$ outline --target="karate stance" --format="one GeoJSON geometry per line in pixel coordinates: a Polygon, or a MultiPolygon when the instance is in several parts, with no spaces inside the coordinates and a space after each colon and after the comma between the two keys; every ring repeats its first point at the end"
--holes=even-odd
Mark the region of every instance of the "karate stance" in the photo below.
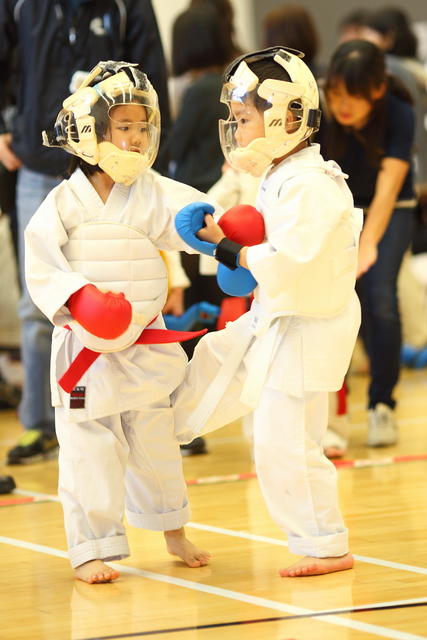
{"type": "Polygon", "coordinates": [[[209,554],[196,548],[186,537],[183,526],[189,519],[190,512],[169,395],[183,378],[187,358],[175,335],[167,332],[161,315],[167,293],[167,274],[159,250],[188,249],[175,230],[174,215],[183,205],[204,195],[189,187],[160,176],[150,169],[157,153],[160,130],[160,118],[156,94],[146,76],[129,63],[100,62],[81,87],[64,102],[53,131],[44,132],[45,145],[60,146],[77,157],[75,171],[50,193],[32,218],[26,230],[26,276],[30,292],[35,302],[54,325],[51,376],[52,395],[59,443],[59,495],[62,502],[70,559],[77,578],[90,583],[108,582],[118,577],[118,572],[104,563],[130,555],[123,523],[124,509],[130,525],[164,532],[168,551],[180,557],[190,568],[208,564],[209,554]]]}
{"type": "Polygon", "coordinates": [[[264,218],[266,235],[263,243],[247,247],[244,242],[230,242],[212,216],[211,206],[191,203],[176,215],[177,229],[190,247],[218,258],[223,278],[237,285],[250,275],[257,285],[251,310],[222,331],[202,337],[187,370],[185,379],[174,394],[175,423],[178,437],[182,443],[227,424],[254,409],[254,448],[256,469],[262,491],[274,521],[287,533],[290,551],[305,557],[279,572],[283,576],[291,577],[322,574],[352,568],[353,560],[348,548],[348,534],[338,506],[336,470],[323,453],[322,444],[328,420],[328,392],[340,389],[350,361],[360,322],[360,306],[354,290],[359,236],[362,222],[361,210],[354,209],[352,196],[338,165],[334,161],[324,162],[318,145],[311,145],[308,138],[318,127],[320,119],[318,90],[314,78],[298,52],[277,47],[241,56],[227,68],[221,100],[229,106],[229,120],[219,123],[224,156],[233,167],[263,177],[257,199],[257,208],[264,218]]]}

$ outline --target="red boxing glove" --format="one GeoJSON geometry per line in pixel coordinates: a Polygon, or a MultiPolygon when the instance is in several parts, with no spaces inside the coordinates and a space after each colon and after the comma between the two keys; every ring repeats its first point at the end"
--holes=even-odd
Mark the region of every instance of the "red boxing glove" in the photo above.
{"type": "Polygon", "coordinates": [[[231,208],[224,213],[219,220],[218,223],[227,238],[243,246],[250,246],[263,243],[265,235],[265,229],[263,215],[250,205],[238,205],[231,208]]]}
{"type": "Polygon", "coordinates": [[[101,292],[94,284],[87,284],[71,295],[67,303],[70,312],[73,317],[82,327],[95,336],[105,339],[113,339],[118,337],[123,334],[130,324],[132,316],[132,308],[130,303],[125,297],[123,293],[101,292]]]}

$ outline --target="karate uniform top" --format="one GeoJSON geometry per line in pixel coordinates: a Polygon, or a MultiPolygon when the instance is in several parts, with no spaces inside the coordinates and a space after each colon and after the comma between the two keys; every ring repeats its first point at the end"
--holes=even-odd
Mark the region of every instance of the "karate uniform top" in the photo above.
{"type": "MultiPolygon", "coordinates": [[[[206,200],[206,196],[197,190],[148,170],[129,187],[115,182],[105,204],[79,168],[72,176],[53,189],[33,216],[25,231],[26,251],[26,277],[30,293],[35,303],[55,326],[52,338],[51,373],[52,405],[66,409],[67,418],[75,422],[98,418],[141,407],[169,395],[182,379],[186,363],[185,353],[179,344],[132,345],[122,350],[113,347],[111,353],[105,353],[108,349],[95,349],[103,352],[79,381],[79,387],[83,387],[86,395],[84,408],[70,408],[70,396],[58,384],[59,379],[83,347],[75,332],[64,327],[73,323],[66,304],[70,295],[89,282],[82,272],[75,271],[66,257],[70,236],[79,225],[93,227],[93,223],[99,223],[100,234],[108,222],[113,229],[122,227],[149,240],[155,251],[180,250],[192,251],[181,239],[175,229],[174,218],[178,210],[190,202],[206,200]]],[[[134,256],[117,256],[116,242],[111,241],[112,258],[130,262],[134,256]]],[[[149,328],[164,328],[164,323],[160,313],[149,328]]],[[[81,257],[97,249],[94,242],[89,250],[82,239],[81,257]]],[[[165,298],[167,291],[166,277],[163,284],[165,298]]],[[[131,265],[127,272],[132,273],[131,265]]]]}
{"type": "Polygon", "coordinates": [[[360,321],[360,306],[355,290],[358,244],[363,218],[361,210],[354,208],[352,195],[345,181],[346,177],[336,163],[322,159],[319,145],[313,144],[290,156],[266,172],[258,193],[257,209],[263,214],[266,228],[266,242],[249,248],[247,252],[248,267],[258,282],[250,315],[254,334],[262,337],[270,329],[275,318],[282,318],[278,339],[285,331],[286,339],[282,341],[280,358],[270,366],[269,385],[298,395],[304,390],[335,390],[340,388],[350,360],[360,321]]]}
{"type": "Polygon", "coordinates": [[[306,392],[335,391],[340,388],[349,365],[360,323],[360,305],[355,290],[358,244],[363,218],[362,211],[354,208],[353,199],[342,172],[336,163],[322,159],[319,145],[310,145],[269,168],[263,177],[258,193],[256,207],[264,217],[266,236],[264,242],[247,248],[248,267],[258,283],[250,310],[220,332],[208,334],[201,339],[187,370],[185,380],[174,393],[175,423],[179,440],[186,443],[199,434],[207,433],[236,419],[258,406],[263,388],[269,388],[301,398],[306,392]]]}
{"type": "Polygon", "coordinates": [[[349,364],[360,322],[360,306],[355,290],[358,244],[363,218],[362,211],[354,208],[353,198],[345,180],[346,176],[334,161],[324,161],[318,144],[313,144],[284,159],[280,164],[271,166],[264,175],[258,193],[256,207],[264,217],[266,236],[264,243],[247,248],[248,267],[258,283],[251,308],[247,314],[236,321],[239,343],[229,351],[223,370],[204,402],[208,409],[198,411],[194,421],[196,432],[210,412],[221,392],[243,360],[248,375],[240,397],[243,404],[256,407],[262,388],[266,386],[300,397],[305,391],[333,391],[340,388],[349,364]]]}

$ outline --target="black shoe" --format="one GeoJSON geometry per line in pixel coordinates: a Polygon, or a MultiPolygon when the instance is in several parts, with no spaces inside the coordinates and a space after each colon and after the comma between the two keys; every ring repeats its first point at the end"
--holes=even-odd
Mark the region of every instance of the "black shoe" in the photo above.
{"type": "Polygon", "coordinates": [[[8,452],[7,457],[7,465],[18,464],[32,463],[51,458],[56,457],[59,447],[57,438],[54,434],[38,429],[26,430],[18,441],[17,445],[8,452]]]}
{"type": "Polygon", "coordinates": [[[196,437],[193,441],[187,444],[181,445],[180,446],[182,456],[190,456],[195,455],[204,454],[208,452],[207,450],[206,443],[203,437],[196,437]]]}
{"type": "Polygon", "coordinates": [[[16,487],[16,485],[14,479],[10,476],[0,476],[0,494],[10,494],[16,487]]]}
{"type": "Polygon", "coordinates": [[[21,397],[21,389],[17,386],[7,382],[4,379],[0,378],[0,409],[6,409],[17,408],[19,404],[21,397]]]}

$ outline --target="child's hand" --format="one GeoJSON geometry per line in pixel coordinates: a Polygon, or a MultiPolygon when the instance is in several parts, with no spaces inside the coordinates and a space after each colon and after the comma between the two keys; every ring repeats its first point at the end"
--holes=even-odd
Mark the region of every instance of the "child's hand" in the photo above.
{"type": "Polygon", "coordinates": [[[201,239],[208,242],[212,243],[216,245],[225,237],[225,235],[220,226],[216,223],[211,215],[207,214],[205,217],[205,222],[206,226],[199,230],[196,235],[201,239]]]}

